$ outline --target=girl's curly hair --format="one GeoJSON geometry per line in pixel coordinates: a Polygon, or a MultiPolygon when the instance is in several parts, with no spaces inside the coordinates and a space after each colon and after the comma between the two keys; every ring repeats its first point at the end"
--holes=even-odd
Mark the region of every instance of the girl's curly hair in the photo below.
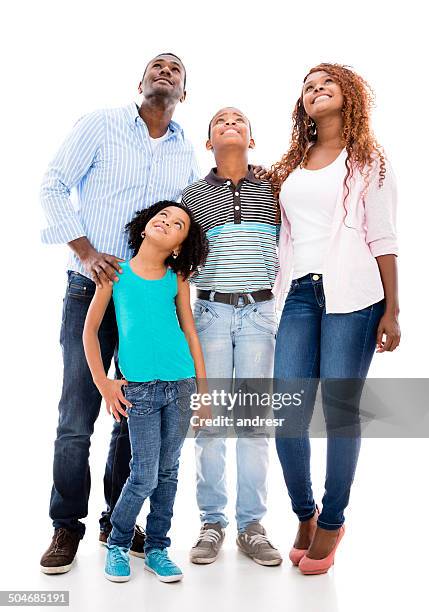
{"type": "Polygon", "coordinates": [[[170,206],[174,206],[180,208],[186,212],[190,219],[190,226],[188,234],[181,246],[180,252],[177,258],[174,258],[170,255],[165,262],[175,273],[179,273],[186,279],[200,266],[204,265],[209,252],[208,241],[200,224],[196,222],[191,211],[188,207],[181,203],[166,200],[158,202],[143,210],[136,211],[134,217],[125,227],[125,231],[129,233],[128,245],[132,250],[135,257],[144,239],[141,235],[150,219],[151,219],[162,210],[170,206]]]}
{"type": "MultiPolygon", "coordinates": [[[[363,174],[367,189],[369,181],[369,176],[378,161],[379,171],[379,188],[382,184],[386,173],[384,154],[373,133],[370,124],[370,114],[374,104],[374,92],[365,80],[349,67],[334,63],[321,63],[311,69],[304,79],[314,72],[323,71],[329,74],[340,86],[344,98],[343,113],[343,139],[347,154],[346,163],[347,172],[344,181],[346,188],[346,199],[349,192],[348,181],[356,168],[363,174]]],[[[317,128],[315,123],[305,111],[303,101],[303,93],[296,102],[292,117],[293,127],[289,149],[281,159],[272,166],[270,178],[274,192],[278,196],[282,185],[289,175],[297,166],[305,164],[307,153],[311,144],[317,141],[317,128]]]]}

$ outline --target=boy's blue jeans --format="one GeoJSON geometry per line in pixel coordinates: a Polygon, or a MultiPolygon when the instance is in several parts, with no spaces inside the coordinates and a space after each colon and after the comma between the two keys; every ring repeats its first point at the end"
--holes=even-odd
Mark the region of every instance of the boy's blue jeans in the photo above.
{"type": "Polygon", "coordinates": [[[133,382],[124,387],[124,395],[133,405],[127,409],[132,458],[130,465],[130,474],[112,513],[111,520],[113,528],[108,539],[108,544],[130,548],[136,520],[146,498],[150,498],[150,512],[147,518],[145,548],[145,553],[154,548],[162,549],[171,545],[167,534],[170,528],[176,491],[180,452],[187,433],[192,412],[190,405],[190,395],[196,392],[196,382],[194,377],[175,381],[133,382]]]}
{"type": "MultiPolygon", "coordinates": [[[[69,270],[66,293],[64,297],[60,341],[63,353],[64,368],[62,393],[59,405],[59,418],[54,452],[53,481],[50,504],[50,516],[53,522],[54,528],[64,527],[76,531],[83,537],[85,530],[85,524],[78,520],[87,516],[91,481],[89,462],[90,439],[100,410],[101,397],[93,382],[85,357],[82,338],[84,324],[88,308],[95,291],[95,284],[89,278],[69,270]]],[[[107,508],[100,520],[101,530],[110,527],[110,515],[129,473],[130,449],[127,422],[127,418],[122,418],[120,423],[114,422],[109,452],[104,475],[104,491],[107,508]]],[[[118,339],[113,301],[108,307],[99,330],[99,338],[102,359],[107,373],[113,357],[116,364],[116,350],[118,339]]],[[[121,377],[118,368],[117,376],[121,377]]]]}
{"type": "Polygon", "coordinates": [[[337,530],[344,522],[343,512],[348,503],[351,485],[354,477],[360,448],[359,402],[364,380],[367,374],[375,349],[378,324],[384,311],[384,300],[358,311],[342,314],[326,314],[322,277],[310,274],[293,281],[284,306],[279,327],[275,352],[274,373],[276,390],[281,392],[303,390],[301,406],[283,407],[275,416],[285,419],[285,425],[276,431],[276,448],[281,463],[293,510],[301,521],[309,519],[315,513],[315,504],[311,485],[309,427],[313,412],[319,380],[321,379],[322,402],[327,431],[327,461],[325,491],[322,502],[323,508],[317,524],[324,529],[337,530]]]}
{"type": "MultiPolygon", "coordinates": [[[[238,307],[214,301],[197,299],[194,306],[194,319],[204,356],[208,379],[223,380],[225,391],[231,392],[233,388],[233,377],[239,379],[272,378],[275,342],[277,323],[273,299],[244,305],[241,297],[238,307]]],[[[225,511],[227,503],[226,462],[226,427],[214,428],[202,428],[196,433],[195,442],[197,477],[197,499],[202,523],[220,522],[224,528],[229,524],[225,511]]],[[[237,530],[242,531],[253,521],[260,521],[266,513],[268,464],[269,460],[269,441],[266,434],[237,435],[236,448],[237,483],[236,514],[237,530]]]]}

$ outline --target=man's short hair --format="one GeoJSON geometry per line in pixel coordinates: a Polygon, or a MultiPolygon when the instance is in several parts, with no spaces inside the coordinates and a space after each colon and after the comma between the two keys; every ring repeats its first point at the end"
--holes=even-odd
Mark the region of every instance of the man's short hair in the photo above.
{"type": "Polygon", "coordinates": [[[178,56],[173,53],[169,52],[164,52],[158,54],[151,59],[146,66],[141,80],[143,81],[149,64],[155,59],[162,56],[171,56],[176,58],[181,64],[184,70],[184,90],[186,87],[186,69],[184,64],[182,60],[178,56]]]}

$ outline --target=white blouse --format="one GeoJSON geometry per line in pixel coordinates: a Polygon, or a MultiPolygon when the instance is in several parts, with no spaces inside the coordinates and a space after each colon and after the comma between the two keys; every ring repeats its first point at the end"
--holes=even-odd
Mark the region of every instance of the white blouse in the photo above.
{"type": "Polygon", "coordinates": [[[323,265],[331,234],[334,214],[339,191],[343,190],[343,183],[346,173],[345,161],[348,154],[344,148],[336,159],[326,167],[316,170],[310,170],[298,167],[289,176],[283,184],[280,194],[280,199],[290,224],[293,247],[293,269],[292,278],[297,279],[309,273],[323,274],[323,265]]]}

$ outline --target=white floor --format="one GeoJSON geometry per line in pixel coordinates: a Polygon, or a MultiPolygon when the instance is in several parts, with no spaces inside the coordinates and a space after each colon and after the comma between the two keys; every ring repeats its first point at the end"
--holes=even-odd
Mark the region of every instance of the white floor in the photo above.
{"type": "MultiPolygon", "coordinates": [[[[358,471],[347,516],[346,534],[338,550],[335,567],[325,576],[304,577],[288,562],[287,553],[294,536],[296,521],[290,509],[274,447],[270,475],[269,511],[264,521],[272,541],[279,547],[286,560],[278,568],[260,567],[236,550],[233,520],[229,526],[224,548],[217,562],[209,566],[194,566],[188,562],[188,551],[198,532],[198,514],[194,497],[193,440],[187,440],[182,458],[179,488],[171,534],[173,542],[170,554],[186,574],[182,583],[164,585],[143,569],[143,560],[132,557],[132,579],[126,584],[112,584],[103,577],[104,549],[98,543],[97,514],[102,502],[101,480],[106,439],[105,423],[94,438],[91,456],[99,458],[93,468],[93,484],[86,536],[80,546],[76,562],[70,573],[59,576],[46,576],[39,571],[39,557],[50,541],[51,531],[47,510],[50,484],[45,476],[36,476],[37,466],[49,467],[51,447],[42,448],[28,468],[34,478],[29,478],[27,491],[19,501],[16,495],[8,500],[10,510],[7,520],[2,520],[2,542],[0,588],[4,590],[70,590],[70,610],[82,612],[100,610],[107,612],[122,609],[139,612],[197,610],[203,612],[233,611],[370,612],[377,610],[427,610],[426,591],[428,562],[424,551],[428,544],[426,522],[428,503],[427,479],[420,478],[427,463],[427,440],[364,440],[358,471]]],[[[313,440],[313,480],[319,501],[323,483],[324,461],[324,440],[313,440]]],[[[230,492],[233,500],[234,478],[233,440],[229,450],[230,492]]],[[[144,523],[145,508],[139,521],[144,523]]],[[[234,517],[232,502],[229,517],[234,517]]],[[[13,479],[12,467],[8,475],[13,479]]]]}

